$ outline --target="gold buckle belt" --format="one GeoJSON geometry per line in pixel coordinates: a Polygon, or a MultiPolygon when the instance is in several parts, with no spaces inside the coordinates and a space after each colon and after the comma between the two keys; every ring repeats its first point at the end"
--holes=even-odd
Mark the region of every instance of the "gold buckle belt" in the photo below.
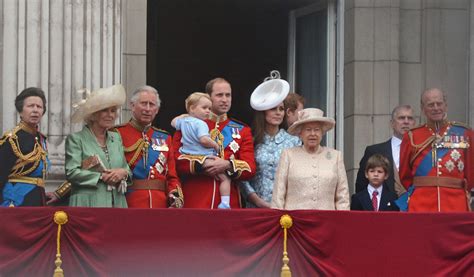
{"type": "Polygon", "coordinates": [[[26,183],[35,185],[44,188],[45,184],[45,182],[43,178],[32,177],[22,176],[20,176],[18,177],[9,178],[8,181],[8,182],[13,183],[26,183]]]}
{"type": "Polygon", "coordinates": [[[446,177],[426,176],[417,176],[419,177],[414,177],[413,182],[414,186],[417,187],[443,187],[463,189],[465,184],[465,182],[463,179],[459,179],[450,177],[446,177]]]}
{"type": "Polygon", "coordinates": [[[133,185],[128,188],[133,189],[152,190],[158,190],[165,191],[165,181],[161,180],[154,179],[152,180],[134,180],[132,181],[133,185]]]}

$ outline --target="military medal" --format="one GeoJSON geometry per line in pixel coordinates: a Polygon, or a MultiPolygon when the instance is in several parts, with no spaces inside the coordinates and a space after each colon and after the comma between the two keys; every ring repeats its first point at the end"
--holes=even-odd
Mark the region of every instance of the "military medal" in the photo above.
{"type": "Polygon", "coordinates": [[[456,150],[453,150],[450,154],[451,158],[455,161],[456,161],[461,157],[460,153],[456,150]]]}
{"type": "Polygon", "coordinates": [[[463,136],[460,137],[459,148],[466,148],[466,144],[463,136]]]}
{"type": "Polygon", "coordinates": [[[152,141],[151,146],[152,150],[154,151],[158,151],[158,145],[156,143],[156,139],[152,138],[151,141],[152,141]]]}
{"type": "Polygon", "coordinates": [[[448,160],[445,164],[446,169],[450,172],[455,168],[455,166],[452,160],[448,160]]]}
{"type": "Polygon", "coordinates": [[[454,144],[453,143],[453,148],[459,148],[459,136],[455,135],[457,136],[453,136],[454,144]]]}
{"type": "Polygon", "coordinates": [[[464,169],[464,165],[463,161],[459,161],[457,165],[458,169],[458,170],[462,172],[464,169]]]}
{"type": "Polygon", "coordinates": [[[156,162],[155,167],[160,174],[162,174],[164,170],[163,166],[159,163],[157,163],[156,162]]]}
{"type": "Polygon", "coordinates": [[[240,147],[238,143],[234,140],[229,144],[230,149],[235,153],[239,150],[240,147]]]}
{"type": "Polygon", "coordinates": [[[167,145],[165,140],[161,138],[155,138],[155,139],[157,146],[156,152],[157,151],[169,151],[169,149],[167,145]]]}
{"type": "Polygon", "coordinates": [[[166,158],[164,154],[160,152],[159,156],[158,157],[159,161],[163,164],[166,164],[167,159],[166,158]]]}
{"type": "Polygon", "coordinates": [[[232,138],[237,139],[241,139],[241,136],[238,128],[232,128],[232,138]]]}

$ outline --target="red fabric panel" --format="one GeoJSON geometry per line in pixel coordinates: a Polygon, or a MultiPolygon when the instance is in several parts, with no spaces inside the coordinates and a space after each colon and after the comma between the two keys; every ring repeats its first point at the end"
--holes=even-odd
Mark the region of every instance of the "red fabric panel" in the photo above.
{"type": "MultiPolygon", "coordinates": [[[[279,224],[280,216],[287,213],[292,216],[294,225],[289,231],[288,250],[293,276],[314,276],[321,275],[356,276],[472,276],[474,272],[474,213],[392,213],[325,211],[304,211],[252,210],[146,209],[64,208],[70,220],[63,228],[61,243],[63,266],[66,276],[279,276],[282,256],[283,232],[279,224]]],[[[57,208],[1,208],[0,213],[0,276],[51,276],[54,270],[57,228],[52,219],[57,208]]]]}

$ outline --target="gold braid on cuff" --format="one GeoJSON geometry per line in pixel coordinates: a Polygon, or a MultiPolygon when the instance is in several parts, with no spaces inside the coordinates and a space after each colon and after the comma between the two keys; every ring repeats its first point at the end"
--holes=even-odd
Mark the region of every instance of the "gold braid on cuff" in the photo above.
{"type": "Polygon", "coordinates": [[[231,159],[230,161],[232,165],[232,171],[237,174],[235,177],[236,178],[240,177],[240,176],[244,170],[245,171],[251,172],[250,166],[249,165],[246,161],[234,159],[231,159]]]}
{"type": "Polygon", "coordinates": [[[195,164],[196,162],[202,165],[203,165],[204,162],[206,158],[206,156],[202,155],[193,155],[183,154],[178,157],[178,160],[188,160],[190,163],[190,170],[191,174],[195,174],[195,164]]]}

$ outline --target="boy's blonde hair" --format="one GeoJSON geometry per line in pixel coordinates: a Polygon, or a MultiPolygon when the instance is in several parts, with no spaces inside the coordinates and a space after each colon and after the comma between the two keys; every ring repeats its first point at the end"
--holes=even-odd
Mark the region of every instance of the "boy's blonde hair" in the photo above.
{"type": "Polygon", "coordinates": [[[382,167],[386,174],[388,175],[390,171],[389,170],[390,163],[388,159],[384,156],[380,154],[375,154],[371,156],[370,157],[367,162],[365,170],[366,174],[370,168],[371,169],[378,167],[382,167]]]}
{"type": "Polygon", "coordinates": [[[189,113],[191,107],[195,106],[199,101],[200,99],[204,97],[205,98],[212,102],[210,97],[208,94],[200,92],[195,92],[191,94],[186,98],[185,103],[186,111],[189,113]]]}

